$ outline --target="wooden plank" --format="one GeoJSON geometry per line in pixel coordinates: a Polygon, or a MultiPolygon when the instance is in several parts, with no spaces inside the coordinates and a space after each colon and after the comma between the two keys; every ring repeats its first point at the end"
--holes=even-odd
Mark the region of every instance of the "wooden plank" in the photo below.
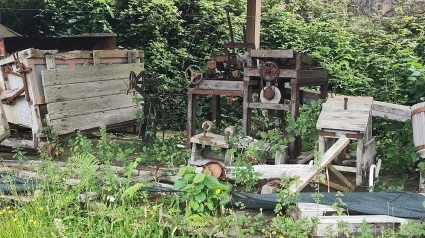
{"type": "Polygon", "coordinates": [[[330,129],[337,130],[352,131],[356,132],[365,133],[366,132],[369,118],[369,114],[365,113],[354,113],[351,111],[347,111],[341,110],[343,111],[335,111],[337,112],[331,111],[332,112],[323,111],[319,116],[316,126],[317,130],[330,129]]]}
{"type": "Polygon", "coordinates": [[[87,98],[97,97],[110,95],[117,94],[121,93],[121,91],[126,89],[127,85],[124,81],[114,80],[107,81],[91,82],[84,83],[80,83],[64,85],[56,86],[49,86],[45,87],[45,97],[47,103],[61,102],[80,99],[87,98]]]}
{"type": "MultiPolygon", "coordinates": [[[[253,165],[254,171],[260,173],[259,179],[276,179],[281,177],[285,173],[289,178],[294,179],[298,177],[302,176],[308,172],[313,168],[308,165],[286,164],[282,165],[253,165]]],[[[235,171],[236,167],[226,167],[226,178],[234,180],[236,175],[234,171],[235,171]]],[[[199,173],[202,171],[202,168],[198,168],[196,172],[199,173]]],[[[239,167],[240,169],[244,169],[244,167],[239,167]]],[[[204,165],[205,163],[199,163],[204,165]]]]}
{"type": "Polygon", "coordinates": [[[292,49],[284,50],[272,50],[259,49],[255,50],[251,50],[251,52],[250,56],[253,58],[294,58],[294,52],[292,49]]]}
{"type": "MultiPolygon", "coordinates": [[[[348,192],[351,190],[346,187],[345,187],[333,182],[334,181],[329,181],[329,188],[336,191],[344,192],[348,192]]],[[[327,181],[322,181],[324,180],[317,179],[316,183],[317,182],[318,182],[323,185],[327,187],[328,185],[327,181]]]]}
{"type": "Polygon", "coordinates": [[[42,78],[44,86],[58,85],[65,85],[77,83],[102,81],[109,80],[113,79],[122,81],[126,83],[128,79],[130,71],[135,71],[133,72],[138,73],[143,70],[143,64],[118,64],[116,65],[106,65],[92,66],[83,68],[67,69],[56,69],[46,70],[42,71],[42,78]]]}
{"type": "Polygon", "coordinates": [[[244,83],[243,81],[233,81],[215,80],[204,80],[194,88],[200,89],[215,90],[241,90],[242,92],[244,83]]]}
{"type": "Polygon", "coordinates": [[[46,55],[45,57],[47,69],[55,69],[56,67],[56,61],[53,55],[46,55]]]}
{"type": "Polygon", "coordinates": [[[357,186],[361,186],[362,185],[362,181],[363,175],[362,177],[363,169],[363,161],[364,147],[364,143],[363,139],[359,139],[357,140],[356,159],[356,184],[357,186]]]}
{"type": "MultiPolygon", "coordinates": [[[[297,72],[296,70],[280,69],[279,76],[281,78],[296,78],[297,76],[297,72]]],[[[244,76],[255,77],[260,77],[260,69],[258,68],[245,68],[244,71],[244,76]]]]}
{"type": "Polygon", "coordinates": [[[408,106],[394,104],[383,102],[377,101],[373,101],[372,108],[372,114],[374,117],[378,117],[402,122],[407,121],[411,119],[411,108],[408,106]]]}
{"type": "Polygon", "coordinates": [[[82,115],[71,117],[64,118],[60,119],[50,120],[54,132],[60,135],[66,134],[73,133],[77,130],[85,130],[99,127],[103,125],[109,125],[121,123],[128,121],[136,120],[137,107],[132,106],[130,107],[125,107],[108,111],[96,112],[89,115],[82,115]]]}
{"type": "Polygon", "coordinates": [[[100,57],[100,52],[98,51],[93,51],[93,62],[94,66],[98,66],[100,63],[101,55],[100,57]]]}
{"type": "Polygon", "coordinates": [[[292,218],[297,220],[300,219],[306,218],[310,219],[314,217],[336,214],[338,212],[331,206],[326,205],[311,203],[297,203],[296,206],[296,216],[292,218]]]}
{"type": "Polygon", "coordinates": [[[204,89],[200,89],[192,88],[188,90],[189,95],[190,94],[207,95],[213,95],[232,96],[238,96],[242,97],[244,91],[242,90],[222,90],[204,89]]]}
{"type": "Polygon", "coordinates": [[[332,165],[328,165],[328,169],[331,174],[335,176],[335,180],[342,185],[346,187],[350,190],[354,190],[355,188],[355,186],[344,176],[332,165]]]}
{"type": "Polygon", "coordinates": [[[365,222],[372,225],[372,227],[366,231],[369,233],[378,234],[387,229],[396,228],[396,229],[402,225],[400,224],[406,224],[414,220],[382,215],[357,215],[353,216],[321,216],[314,218],[318,220],[318,224],[314,231],[312,235],[315,237],[320,237],[337,236],[336,233],[342,229],[345,230],[350,234],[358,234],[362,231],[360,228],[364,220],[365,222]],[[339,227],[342,223],[345,224],[343,228],[339,227]]]}
{"type": "Polygon", "coordinates": [[[339,171],[345,172],[356,173],[357,171],[355,167],[342,166],[334,165],[332,166],[334,167],[339,171]]]}
{"type": "Polygon", "coordinates": [[[313,168],[307,173],[300,178],[300,183],[297,183],[291,186],[289,189],[291,192],[296,193],[300,192],[313,178],[316,174],[320,173],[321,170],[331,162],[334,158],[340,154],[345,147],[349,144],[349,140],[347,137],[343,136],[322,156],[318,165],[317,168],[313,168]]]}
{"type": "Polygon", "coordinates": [[[249,103],[249,108],[256,109],[261,109],[278,110],[282,110],[289,111],[289,105],[287,104],[268,103],[249,103]]]}
{"type": "Polygon", "coordinates": [[[48,103],[47,106],[49,117],[51,120],[58,119],[66,117],[71,117],[80,115],[89,114],[95,112],[106,111],[114,109],[118,109],[123,107],[136,106],[132,99],[132,96],[123,94],[117,94],[113,95],[109,95],[97,97],[86,99],[79,99],[71,101],[60,102],[54,103],[48,103]]]}

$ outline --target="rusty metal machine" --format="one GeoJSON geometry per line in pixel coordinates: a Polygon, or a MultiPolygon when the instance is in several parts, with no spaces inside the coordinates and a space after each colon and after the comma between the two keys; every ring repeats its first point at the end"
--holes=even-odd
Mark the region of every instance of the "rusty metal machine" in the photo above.
{"type": "Polygon", "coordinates": [[[243,80],[243,75],[242,73],[245,66],[246,68],[246,61],[243,57],[244,53],[249,49],[255,48],[255,45],[246,43],[245,28],[244,29],[244,43],[238,43],[234,42],[233,28],[231,23],[230,16],[229,12],[227,12],[227,18],[230,34],[231,42],[224,44],[224,54],[220,55],[212,55],[205,68],[204,66],[202,69],[200,66],[194,65],[189,66],[185,71],[185,77],[188,82],[192,85],[197,85],[203,80],[243,80]]]}

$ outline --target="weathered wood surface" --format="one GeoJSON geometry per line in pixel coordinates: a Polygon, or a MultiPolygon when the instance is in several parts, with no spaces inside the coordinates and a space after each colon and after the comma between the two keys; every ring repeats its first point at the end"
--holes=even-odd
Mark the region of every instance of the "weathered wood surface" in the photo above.
{"type": "Polygon", "coordinates": [[[138,73],[143,70],[143,64],[117,64],[115,65],[106,65],[92,66],[84,68],[66,69],[58,69],[46,70],[42,71],[43,86],[48,86],[70,84],[79,83],[94,82],[116,80],[121,80],[127,81],[129,76],[130,71],[135,71],[133,72],[138,73]]]}
{"type": "Polygon", "coordinates": [[[416,147],[418,151],[422,151],[425,150],[425,102],[421,103],[419,103],[412,106],[411,110],[413,131],[414,146],[416,147]]]}
{"type": "Polygon", "coordinates": [[[11,133],[9,127],[9,126],[1,101],[0,102],[0,142],[4,141],[7,137],[9,137],[11,133]]]}
{"type": "Polygon", "coordinates": [[[50,120],[50,124],[52,125],[54,132],[60,134],[64,134],[73,133],[77,130],[86,130],[98,127],[104,125],[109,125],[121,123],[128,121],[135,120],[136,117],[137,107],[132,106],[105,111],[97,112],[91,112],[93,113],[58,119],[50,120]]]}
{"type": "Polygon", "coordinates": [[[203,80],[203,81],[195,87],[198,89],[205,89],[224,90],[243,90],[244,82],[242,81],[232,81],[214,80],[203,80]]]}
{"type": "Polygon", "coordinates": [[[278,110],[282,110],[289,111],[289,105],[287,104],[268,103],[249,103],[249,108],[258,109],[263,109],[278,110]]]}
{"type": "Polygon", "coordinates": [[[316,174],[320,173],[322,169],[330,163],[334,158],[340,154],[345,147],[349,144],[349,140],[347,137],[343,136],[322,156],[320,161],[316,168],[311,168],[309,172],[303,175],[300,179],[300,183],[297,183],[292,186],[288,189],[294,193],[300,192],[313,178],[316,174]]]}
{"type": "Polygon", "coordinates": [[[97,112],[108,111],[121,108],[135,106],[130,95],[120,94],[116,94],[112,95],[109,95],[91,98],[89,99],[79,99],[71,101],[60,102],[48,104],[49,117],[51,120],[64,118],[67,117],[71,117],[80,115],[89,114],[96,110],[97,112]],[[77,108],[76,105],[80,105],[77,108]]]}
{"type": "Polygon", "coordinates": [[[251,50],[250,56],[254,58],[293,58],[294,56],[294,51],[290,49],[286,50],[272,50],[259,49],[255,50],[251,50]]]}
{"type": "Polygon", "coordinates": [[[136,120],[137,105],[133,101],[131,95],[127,95],[123,92],[127,87],[128,76],[130,71],[139,72],[143,69],[143,64],[120,64],[118,65],[102,65],[83,68],[69,69],[51,69],[42,71],[42,76],[48,114],[47,118],[52,126],[54,131],[59,134],[67,134],[75,132],[77,130],[89,130],[104,125],[113,125],[136,120]]]}
{"type": "Polygon", "coordinates": [[[57,86],[48,86],[44,87],[45,91],[45,96],[47,104],[54,103],[62,102],[87,98],[91,98],[110,95],[118,94],[127,88],[126,82],[119,80],[110,80],[108,81],[91,82],[85,83],[69,84],[57,86]]]}
{"type": "Polygon", "coordinates": [[[293,213],[291,215],[295,220],[306,218],[310,219],[314,217],[316,217],[335,214],[337,213],[337,210],[330,206],[326,205],[311,203],[297,203],[293,213]]]}
{"type": "Polygon", "coordinates": [[[339,97],[328,98],[327,102],[323,104],[321,113],[318,120],[316,126],[318,130],[327,129],[350,131],[365,133],[368,125],[372,107],[373,99],[369,97],[348,97],[347,110],[344,110],[344,97],[339,97]]]}
{"type": "Polygon", "coordinates": [[[391,120],[400,121],[405,122],[403,121],[407,121],[411,119],[411,113],[410,115],[411,110],[409,106],[387,103],[388,102],[373,101],[372,110],[372,115],[375,117],[383,118],[391,120]]]}
{"type": "Polygon", "coordinates": [[[344,176],[332,165],[330,165],[332,164],[328,165],[328,169],[331,177],[333,177],[337,183],[346,187],[350,190],[354,190],[355,188],[355,186],[344,176]]]}
{"type": "MultiPolygon", "coordinates": [[[[402,122],[407,121],[411,119],[411,113],[410,115],[411,110],[409,106],[395,104],[384,102],[374,100],[372,106],[372,116],[375,117],[387,119],[396,121],[400,121],[402,122]]],[[[320,99],[320,92],[313,90],[303,89],[303,97],[306,101],[311,100],[316,100],[320,99]]],[[[290,93],[290,88],[285,88],[285,93],[290,93]]],[[[332,98],[329,93],[328,98],[332,98]]],[[[343,98],[345,96],[337,95],[343,98]]]]}
{"type": "Polygon", "coordinates": [[[343,221],[346,225],[342,229],[346,230],[350,234],[358,234],[362,231],[360,228],[364,220],[365,222],[373,226],[368,229],[368,233],[374,234],[378,234],[384,230],[390,228],[398,228],[403,224],[407,224],[408,222],[413,220],[383,215],[354,215],[352,216],[321,216],[313,218],[318,220],[318,224],[312,235],[315,237],[328,237],[330,233],[336,235],[341,228],[338,228],[343,221]]]}
{"type": "MultiPolygon", "coordinates": [[[[280,69],[279,76],[281,78],[296,78],[297,76],[297,72],[296,70],[280,69]]],[[[244,76],[255,77],[260,77],[260,68],[245,68],[244,71],[244,76]]]]}
{"type": "MultiPolygon", "coordinates": [[[[290,164],[285,164],[283,165],[254,165],[254,171],[260,173],[259,179],[277,179],[281,177],[285,173],[289,178],[294,179],[300,177],[309,172],[313,167],[308,165],[290,164]]],[[[236,167],[226,167],[226,178],[234,180],[236,177],[235,171],[236,167]]],[[[197,168],[196,172],[198,173],[202,172],[202,168],[197,168]]],[[[240,169],[244,169],[244,167],[239,167],[240,169]]]]}

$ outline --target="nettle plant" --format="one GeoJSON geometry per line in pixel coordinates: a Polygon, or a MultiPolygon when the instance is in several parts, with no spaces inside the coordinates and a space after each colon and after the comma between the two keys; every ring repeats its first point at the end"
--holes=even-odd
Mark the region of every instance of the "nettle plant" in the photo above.
{"type": "Polygon", "coordinates": [[[183,191],[182,202],[184,203],[186,215],[204,213],[216,214],[220,213],[224,213],[224,206],[230,202],[230,194],[231,186],[229,183],[219,182],[216,178],[212,177],[209,171],[205,171],[197,174],[195,173],[196,167],[190,166],[184,166],[179,171],[177,175],[179,179],[175,183],[173,189],[183,191]]]}

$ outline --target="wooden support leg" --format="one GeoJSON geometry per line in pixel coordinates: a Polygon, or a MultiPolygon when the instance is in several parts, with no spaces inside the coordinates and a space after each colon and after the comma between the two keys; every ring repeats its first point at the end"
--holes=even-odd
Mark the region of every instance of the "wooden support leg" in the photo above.
{"type": "Polygon", "coordinates": [[[187,118],[187,129],[186,127],[187,133],[187,148],[190,148],[190,141],[191,137],[195,135],[196,131],[196,95],[189,93],[188,94],[188,106],[187,111],[188,109],[187,118]]]}
{"type": "Polygon", "coordinates": [[[252,89],[253,88],[249,87],[249,77],[245,77],[244,79],[244,83],[243,102],[243,113],[242,130],[243,134],[247,135],[250,133],[251,129],[251,123],[252,113],[252,109],[249,108],[249,104],[251,101],[252,93],[252,89]]]}
{"type": "MultiPolygon", "coordinates": [[[[291,115],[292,119],[297,119],[299,115],[299,87],[297,83],[297,79],[293,78],[290,85],[291,87],[291,115]]],[[[301,144],[301,139],[300,137],[296,137],[294,142],[290,144],[289,149],[289,156],[290,160],[293,160],[299,155],[297,149],[299,145],[297,144],[301,144]]]]}
{"type": "Polygon", "coordinates": [[[319,151],[321,155],[325,154],[326,150],[326,138],[323,136],[319,136],[319,151]]]}
{"type": "Polygon", "coordinates": [[[328,86],[326,83],[325,85],[321,85],[320,88],[320,99],[326,99],[328,95],[328,86]]]}
{"type": "Polygon", "coordinates": [[[212,98],[212,120],[215,121],[215,126],[218,128],[216,129],[220,129],[221,118],[220,101],[220,96],[218,95],[213,95],[212,98]]]}
{"type": "Polygon", "coordinates": [[[357,143],[356,161],[356,184],[357,186],[361,186],[362,185],[362,181],[363,175],[362,176],[363,160],[363,154],[364,146],[363,139],[358,139],[357,141],[358,145],[357,143]]]}

